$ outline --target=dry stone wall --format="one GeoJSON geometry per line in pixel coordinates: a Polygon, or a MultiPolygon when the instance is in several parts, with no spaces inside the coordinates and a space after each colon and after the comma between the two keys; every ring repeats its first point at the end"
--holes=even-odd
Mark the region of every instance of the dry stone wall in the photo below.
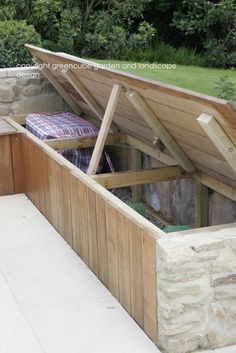
{"type": "Polygon", "coordinates": [[[176,233],[158,240],[157,245],[157,267],[158,299],[159,343],[160,347],[164,352],[173,353],[183,353],[192,352],[196,350],[216,348],[236,344],[236,226],[225,228],[221,227],[217,230],[211,228],[200,231],[176,233]]]}
{"type": "Polygon", "coordinates": [[[29,68],[14,68],[0,69],[0,116],[11,115],[20,115],[32,112],[50,112],[61,111],[68,109],[62,97],[56,92],[54,88],[39,70],[33,66],[29,68]]]}

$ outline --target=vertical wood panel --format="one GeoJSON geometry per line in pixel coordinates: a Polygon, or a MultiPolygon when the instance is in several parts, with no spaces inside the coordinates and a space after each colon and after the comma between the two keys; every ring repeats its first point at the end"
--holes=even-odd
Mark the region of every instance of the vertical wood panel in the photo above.
{"type": "Polygon", "coordinates": [[[71,202],[70,197],[71,199],[70,188],[70,175],[69,171],[61,166],[60,166],[62,173],[62,191],[63,201],[62,199],[63,205],[62,204],[63,214],[63,237],[70,246],[72,246],[72,217],[71,206],[71,202]]]}
{"type": "Polygon", "coordinates": [[[90,267],[94,273],[98,275],[99,273],[98,254],[98,250],[97,229],[97,225],[96,204],[96,194],[92,191],[88,189],[87,190],[88,214],[88,225],[89,247],[90,267]]]}
{"type": "Polygon", "coordinates": [[[118,268],[117,235],[116,210],[114,207],[107,203],[106,204],[106,221],[107,237],[108,259],[108,270],[109,288],[112,294],[117,298],[119,298],[119,281],[118,268]]]}
{"type": "Polygon", "coordinates": [[[0,195],[6,195],[13,194],[14,192],[13,172],[12,169],[11,147],[10,142],[10,136],[0,136],[0,195]]]}
{"type": "Polygon", "coordinates": [[[118,213],[117,218],[117,228],[118,250],[119,274],[119,294],[120,302],[129,313],[131,312],[131,288],[130,265],[130,251],[129,236],[126,217],[120,213],[118,213]]]}
{"type": "Polygon", "coordinates": [[[21,193],[25,192],[24,177],[24,170],[23,161],[22,150],[21,135],[19,134],[14,134],[10,136],[11,144],[11,148],[12,166],[13,172],[14,188],[14,192],[17,193],[21,193]]]}
{"type": "Polygon", "coordinates": [[[150,337],[155,343],[157,339],[157,290],[156,267],[156,240],[150,235],[146,232],[143,237],[143,246],[142,248],[143,252],[142,256],[143,282],[143,300],[144,322],[144,330],[150,337]]]}
{"type": "Polygon", "coordinates": [[[81,233],[81,226],[79,214],[79,209],[78,204],[79,206],[78,189],[78,182],[77,178],[73,175],[71,173],[70,178],[70,194],[71,204],[72,224],[72,235],[73,233],[72,240],[72,247],[80,257],[81,251],[80,249],[81,245],[80,235],[81,233]]]}
{"type": "Polygon", "coordinates": [[[108,287],[109,286],[108,269],[108,259],[107,238],[106,219],[106,215],[105,202],[100,196],[96,195],[96,199],[97,219],[97,229],[98,251],[98,257],[99,273],[99,277],[104,284],[108,287]]]}
{"type": "Polygon", "coordinates": [[[33,181],[31,164],[30,157],[30,142],[23,136],[22,135],[21,141],[23,157],[24,174],[25,182],[25,192],[30,199],[32,200],[32,193],[33,187],[32,185],[33,181]]]}
{"type": "MultiPolygon", "coordinates": [[[[78,211],[78,220],[80,227],[79,239],[78,239],[80,242],[79,246],[80,256],[88,266],[89,264],[89,243],[88,228],[88,224],[89,220],[88,218],[87,191],[87,187],[79,180],[77,180],[78,196],[78,203],[77,207],[78,211]]],[[[74,242],[75,251],[77,252],[77,242],[74,242]]]]}
{"type": "Polygon", "coordinates": [[[138,228],[134,223],[129,221],[129,227],[130,249],[130,261],[131,283],[131,313],[133,317],[143,329],[143,289],[142,256],[143,233],[142,229],[138,228]]]}

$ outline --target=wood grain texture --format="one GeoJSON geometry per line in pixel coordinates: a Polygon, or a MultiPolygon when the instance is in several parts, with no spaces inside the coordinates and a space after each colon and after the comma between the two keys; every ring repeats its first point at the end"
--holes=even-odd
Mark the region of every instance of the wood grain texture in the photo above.
{"type": "Polygon", "coordinates": [[[14,134],[10,136],[11,146],[12,167],[13,171],[14,187],[14,191],[16,194],[25,192],[24,174],[23,161],[22,148],[21,139],[21,135],[19,134],[14,134]]]}
{"type": "Polygon", "coordinates": [[[14,186],[13,173],[12,166],[11,147],[10,136],[0,136],[0,196],[3,195],[9,195],[14,193],[14,186]]]}
{"type": "MultiPolygon", "coordinates": [[[[150,80],[126,73],[98,67],[93,63],[68,55],[61,53],[55,53],[31,46],[27,46],[31,53],[40,60],[45,63],[66,64],[86,64],[78,70],[73,70],[73,77],[81,82],[84,88],[94,99],[101,108],[105,110],[108,101],[109,93],[114,83],[119,83],[123,85],[124,89],[121,93],[117,106],[117,110],[114,116],[114,121],[122,132],[129,133],[132,137],[141,139],[151,145],[155,134],[142,119],[125,97],[125,90],[132,90],[139,94],[164,127],[165,127],[183,151],[195,168],[198,164],[205,167],[207,172],[208,164],[203,155],[198,154],[198,161],[193,159],[193,154],[185,147],[189,146],[194,149],[197,153],[205,152],[205,154],[215,157],[217,160],[222,161],[222,157],[207,135],[197,122],[197,117],[202,113],[210,115],[214,117],[235,146],[236,140],[236,112],[229,102],[159,82],[150,80]]],[[[82,104],[81,109],[91,115],[91,110],[88,105],[81,101],[81,97],[60,72],[53,72],[54,77],[64,89],[66,89],[70,95],[77,102],[82,104]]],[[[220,164],[216,161],[216,166],[213,171],[218,173],[217,178],[223,181],[223,177],[228,177],[227,170],[222,169],[220,164]]],[[[229,177],[236,181],[236,175],[229,177]]]]}
{"type": "Polygon", "coordinates": [[[120,302],[127,311],[155,342],[157,338],[157,319],[156,250],[156,244],[157,234],[155,228],[134,211],[128,207],[96,183],[88,176],[77,169],[45,144],[31,136],[28,132],[23,133],[23,127],[21,139],[27,194],[38,208],[42,211],[51,223],[84,261],[120,302]]]}

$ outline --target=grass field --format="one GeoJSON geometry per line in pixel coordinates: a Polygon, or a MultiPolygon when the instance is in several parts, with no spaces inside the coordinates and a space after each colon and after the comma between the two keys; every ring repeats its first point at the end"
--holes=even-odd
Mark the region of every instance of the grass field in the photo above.
{"type": "Polygon", "coordinates": [[[106,64],[118,65],[118,69],[142,76],[151,79],[161,81],[166,83],[171,84],[184,88],[214,96],[217,96],[217,92],[214,88],[215,84],[219,79],[219,78],[224,76],[228,76],[233,83],[236,90],[236,70],[211,69],[193,66],[188,66],[176,65],[176,69],[169,69],[171,70],[163,69],[143,68],[137,63],[116,61],[100,60],[96,60],[97,63],[106,64]],[[127,68],[125,67],[128,63],[131,67],[127,68]],[[133,63],[134,68],[131,68],[133,63]]]}

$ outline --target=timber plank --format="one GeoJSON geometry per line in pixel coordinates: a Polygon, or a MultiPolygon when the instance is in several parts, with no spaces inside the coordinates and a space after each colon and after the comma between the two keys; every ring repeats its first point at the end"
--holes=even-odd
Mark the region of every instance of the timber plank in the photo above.
{"type": "Polygon", "coordinates": [[[101,198],[97,193],[96,195],[96,213],[97,219],[96,217],[97,225],[97,230],[98,252],[98,261],[99,273],[99,277],[104,284],[108,287],[109,286],[108,265],[108,242],[107,238],[106,219],[106,213],[105,202],[103,198],[101,198]]]}
{"type": "Polygon", "coordinates": [[[143,274],[142,272],[143,280],[143,302],[144,330],[155,343],[157,343],[158,320],[157,313],[157,287],[156,264],[157,259],[156,248],[156,240],[147,232],[143,235],[142,254],[142,264],[143,274]]]}
{"type": "Polygon", "coordinates": [[[25,192],[24,174],[23,161],[22,148],[21,139],[21,135],[19,134],[14,134],[10,136],[11,144],[11,148],[12,166],[13,170],[14,188],[14,192],[17,193],[21,193],[25,192]]]}
{"type": "Polygon", "coordinates": [[[119,279],[119,298],[120,302],[127,311],[131,314],[131,285],[130,262],[130,248],[129,235],[127,225],[128,225],[127,218],[118,212],[117,217],[117,231],[118,249],[119,279]]]}
{"type": "Polygon", "coordinates": [[[13,173],[12,166],[11,147],[10,136],[0,136],[0,195],[4,195],[13,194],[14,192],[14,188],[13,173]]]}
{"type": "Polygon", "coordinates": [[[116,210],[113,206],[108,203],[106,203],[106,224],[107,238],[108,260],[108,277],[109,289],[113,295],[117,298],[119,298],[119,278],[118,255],[118,251],[117,228],[117,215],[116,210]]]}
{"type": "Polygon", "coordinates": [[[143,260],[142,256],[143,248],[143,230],[137,227],[135,223],[128,221],[128,227],[130,246],[130,265],[131,287],[131,315],[143,329],[144,324],[143,291],[143,260]]]}

